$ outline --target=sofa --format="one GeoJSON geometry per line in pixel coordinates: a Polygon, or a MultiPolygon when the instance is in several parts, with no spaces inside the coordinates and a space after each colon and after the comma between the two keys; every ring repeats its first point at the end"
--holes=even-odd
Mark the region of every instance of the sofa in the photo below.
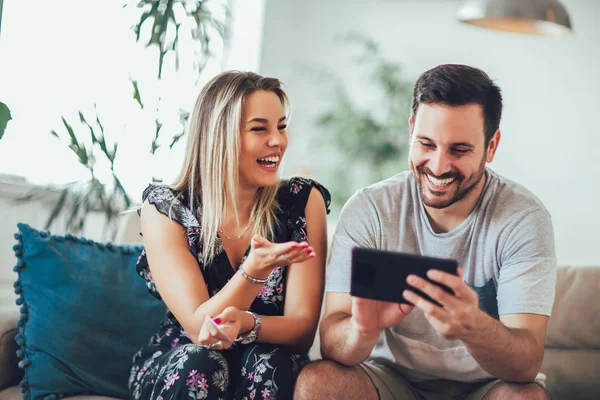
{"type": "MultiPolygon", "coordinates": [[[[564,266],[559,268],[556,289],[556,296],[552,316],[547,334],[542,372],[546,375],[546,385],[553,399],[597,399],[600,393],[600,303],[593,297],[600,292],[600,266],[564,266]]],[[[17,325],[20,316],[19,309],[14,306],[1,306],[0,311],[0,400],[22,399],[22,394],[18,385],[23,376],[23,372],[19,365],[20,361],[17,355],[18,346],[14,338],[19,332],[17,325]]],[[[106,400],[112,397],[87,396],[69,397],[81,400],[106,400]]],[[[318,336],[310,353],[313,359],[319,356],[318,336]]]]}

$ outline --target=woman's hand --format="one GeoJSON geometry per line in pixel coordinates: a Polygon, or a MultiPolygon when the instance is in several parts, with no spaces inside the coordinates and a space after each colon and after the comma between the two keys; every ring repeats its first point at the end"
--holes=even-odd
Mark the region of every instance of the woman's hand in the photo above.
{"type": "Polygon", "coordinates": [[[251,241],[251,250],[243,266],[251,276],[250,270],[259,272],[260,275],[269,274],[274,268],[303,262],[310,258],[314,258],[316,255],[314,249],[305,242],[299,242],[292,241],[284,243],[273,243],[258,235],[254,235],[251,241]]]}
{"type": "Polygon", "coordinates": [[[219,315],[211,319],[211,317],[206,315],[198,337],[198,343],[211,349],[217,350],[228,349],[239,335],[242,325],[242,319],[245,312],[234,307],[228,307],[219,315]]]}

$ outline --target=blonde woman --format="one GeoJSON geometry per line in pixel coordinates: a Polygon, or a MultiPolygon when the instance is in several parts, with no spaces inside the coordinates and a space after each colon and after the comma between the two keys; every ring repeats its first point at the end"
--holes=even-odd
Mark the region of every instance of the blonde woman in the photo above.
{"type": "Polygon", "coordinates": [[[143,192],[144,203],[140,212],[144,249],[137,266],[138,273],[147,281],[150,292],[165,302],[169,310],[158,331],[135,356],[129,382],[132,399],[291,399],[296,376],[305,362],[317,328],[323,292],[326,248],[326,215],[330,201],[329,192],[316,182],[304,178],[278,179],[278,170],[288,145],[287,129],[288,101],[279,80],[244,72],[226,72],[212,79],[202,90],[191,118],[187,155],[177,181],[171,187],[152,185],[143,192]]]}

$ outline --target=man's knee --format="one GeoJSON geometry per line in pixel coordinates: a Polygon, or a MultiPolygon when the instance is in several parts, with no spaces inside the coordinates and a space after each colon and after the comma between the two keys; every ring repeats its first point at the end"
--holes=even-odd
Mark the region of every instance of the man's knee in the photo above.
{"type": "Polygon", "coordinates": [[[371,392],[377,394],[367,375],[358,366],[354,367],[347,367],[332,361],[322,360],[307,364],[301,371],[296,382],[294,395],[294,399],[299,400],[303,400],[329,398],[337,398],[344,395],[348,391],[359,396],[354,398],[369,399],[371,392]]]}
{"type": "Polygon", "coordinates": [[[517,400],[550,400],[550,397],[547,391],[541,386],[536,383],[528,383],[524,384],[508,383],[502,383],[496,384],[484,398],[484,400],[502,400],[506,399],[517,400]]]}
{"type": "Polygon", "coordinates": [[[302,368],[296,382],[295,394],[295,398],[302,399],[306,399],[313,398],[309,395],[312,393],[319,393],[321,387],[328,385],[328,381],[325,380],[325,377],[330,375],[335,367],[334,362],[322,360],[307,364],[307,365],[302,368]]]}

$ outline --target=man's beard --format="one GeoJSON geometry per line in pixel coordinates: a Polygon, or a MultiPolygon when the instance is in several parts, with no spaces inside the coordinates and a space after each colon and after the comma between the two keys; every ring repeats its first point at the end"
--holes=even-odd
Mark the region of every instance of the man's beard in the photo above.
{"type": "Polygon", "coordinates": [[[440,176],[433,174],[430,169],[423,165],[415,168],[411,161],[411,169],[416,178],[422,201],[426,206],[437,209],[444,209],[462,200],[475,189],[485,175],[485,158],[484,156],[478,170],[466,181],[464,176],[457,171],[448,172],[440,176]],[[435,197],[446,194],[443,192],[437,192],[431,191],[423,181],[427,179],[426,174],[438,179],[447,179],[456,178],[450,185],[457,185],[454,194],[448,199],[442,200],[435,197]]]}

